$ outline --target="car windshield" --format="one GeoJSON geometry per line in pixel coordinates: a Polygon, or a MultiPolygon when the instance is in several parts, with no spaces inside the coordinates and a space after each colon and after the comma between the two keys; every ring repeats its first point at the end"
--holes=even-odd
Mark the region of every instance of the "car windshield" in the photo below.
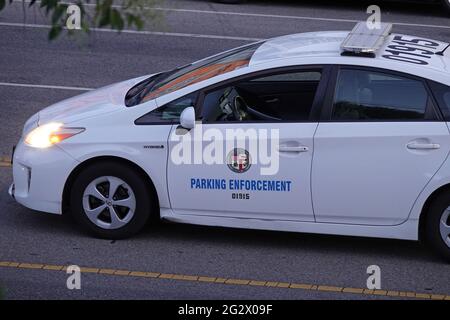
{"type": "Polygon", "coordinates": [[[250,60],[253,54],[263,42],[258,42],[201,60],[195,63],[176,68],[172,70],[155,75],[139,83],[129,90],[125,98],[125,104],[129,107],[134,106],[188,86],[237,69],[248,66],[250,60]]]}

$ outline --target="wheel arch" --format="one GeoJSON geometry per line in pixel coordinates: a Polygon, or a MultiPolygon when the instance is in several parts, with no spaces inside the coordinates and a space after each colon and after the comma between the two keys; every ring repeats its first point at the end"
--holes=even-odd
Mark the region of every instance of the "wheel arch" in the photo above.
{"type": "Polygon", "coordinates": [[[63,214],[70,209],[70,192],[74,182],[77,176],[86,168],[96,163],[107,161],[115,162],[124,165],[128,166],[137,171],[144,179],[148,187],[150,192],[154,195],[155,199],[155,211],[158,215],[157,218],[159,218],[159,197],[157,191],[153,182],[151,178],[144,169],[134,162],[119,156],[96,156],[85,160],[77,165],[71,172],[66,180],[63,191],[62,200],[62,206],[61,210],[63,214]]]}
{"type": "Polygon", "coordinates": [[[420,213],[419,220],[419,240],[423,240],[424,239],[424,235],[427,215],[430,207],[431,205],[434,201],[436,199],[444,193],[446,192],[450,192],[450,183],[448,183],[441,186],[435,190],[429,195],[424,204],[420,213]]]}

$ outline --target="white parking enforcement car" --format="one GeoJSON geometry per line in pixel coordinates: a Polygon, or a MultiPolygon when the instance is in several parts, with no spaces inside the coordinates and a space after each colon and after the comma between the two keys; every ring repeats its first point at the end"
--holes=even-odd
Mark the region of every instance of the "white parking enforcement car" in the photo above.
{"type": "Polygon", "coordinates": [[[233,49],[179,68],[118,83],[62,101],[35,114],[25,124],[22,136],[13,155],[13,183],[8,191],[16,201],[29,208],[56,214],[69,213],[95,236],[106,238],[125,238],[141,230],[151,216],[176,222],[216,226],[417,240],[423,239],[437,252],[450,260],[450,131],[450,51],[448,43],[413,36],[391,33],[391,24],[382,24],[380,29],[370,30],[361,22],[350,32],[316,32],[283,36],[233,49]]]}

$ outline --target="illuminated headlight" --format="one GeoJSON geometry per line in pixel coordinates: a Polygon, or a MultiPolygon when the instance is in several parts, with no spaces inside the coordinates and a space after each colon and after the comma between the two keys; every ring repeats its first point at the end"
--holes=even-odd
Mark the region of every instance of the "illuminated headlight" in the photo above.
{"type": "Polygon", "coordinates": [[[25,139],[25,143],[31,146],[37,148],[46,148],[51,146],[84,131],[84,128],[65,128],[62,123],[51,122],[40,126],[34,129],[29,133],[27,135],[25,139]]]}

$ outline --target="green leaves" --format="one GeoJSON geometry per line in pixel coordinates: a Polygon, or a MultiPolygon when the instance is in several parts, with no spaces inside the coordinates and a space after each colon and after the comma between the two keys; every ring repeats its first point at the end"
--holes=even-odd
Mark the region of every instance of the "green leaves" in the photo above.
{"type": "MultiPolygon", "coordinates": [[[[77,30],[69,30],[68,34],[73,35],[80,32],[89,33],[90,28],[109,28],[120,31],[126,27],[133,28],[142,29],[147,21],[156,20],[157,16],[149,7],[162,0],[123,0],[120,6],[113,3],[113,0],[77,0],[76,4],[80,8],[81,18],[81,29],[77,30]]],[[[66,29],[66,22],[70,16],[67,12],[68,4],[63,0],[42,0],[38,3],[37,0],[30,0],[28,7],[38,6],[43,10],[49,19],[51,26],[48,36],[49,40],[56,39],[66,29]]],[[[0,0],[0,11],[4,9],[7,3],[12,3],[14,0],[0,0]]]]}
{"type": "Polygon", "coordinates": [[[134,16],[133,19],[133,21],[136,27],[140,30],[144,27],[144,21],[139,17],[134,16]]]}
{"type": "MultiPolygon", "coordinates": [[[[41,0],[41,4],[40,6],[41,8],[45,8],[47,14],[52,11],[54,11],[55,8],[58,4],[59,0],[41,0]]],[[[30,5],[31,7],[31,4],[30,5]]]]}
{"type": "Polygon", "coordinates": [[[128,26],[133,26],[133,25],[139,30],[141,30],[143,28],[144,24],[144,22],[141,17],[135,16],[130,14],[126,14],[126,18],[128,26]]]}
{"type": "Polygon", "coordinates": [[[124,21],[120,13],[117,9],[112,9],[110,18],[111,20],[111,26],[113,29],[122,30],[124,27],[124,21]]]}
{"type": "Polygon", "coordinates": [[[53,40],[58,37],[62,30],[62,26],[58,25],[54,25],[50,30],[48,36],[49,40],[53,40]]]}
{"type": "Polygon", "coordinates": [[[64,13],[66,13],[67,7],[67,5],[63,4],[59,4],[59,5],[55,7],[53,11],[51,20],[53,25],[57,24],[61,19],[64,13]]]}

